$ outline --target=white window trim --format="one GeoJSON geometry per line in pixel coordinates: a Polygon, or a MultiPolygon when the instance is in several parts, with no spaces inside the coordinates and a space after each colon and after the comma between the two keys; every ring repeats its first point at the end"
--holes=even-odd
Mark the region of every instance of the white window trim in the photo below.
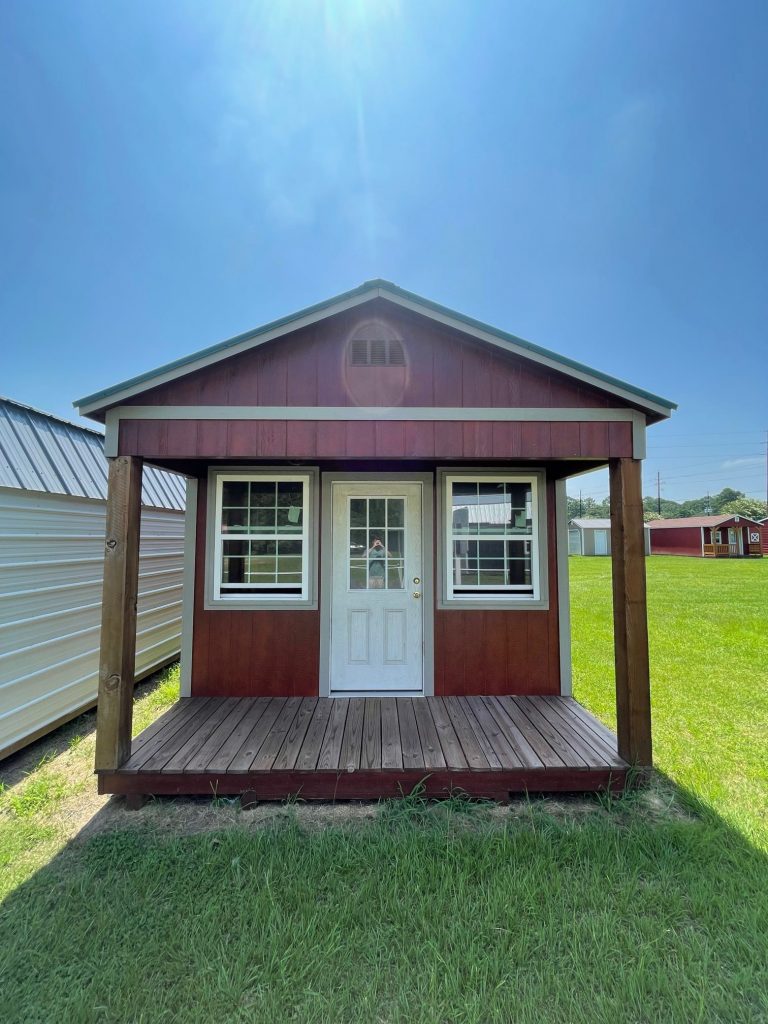
{"type": "Polygon", "coordinates": [[[457,609],[544,610],[549,608],[546,482],[545,471],[538,469],[521,469],[514,471],[500,471],[491,467],[442,469],[437,470],[440,535],[437,547],[439,582],[438,608],[445,610],[457,609]],[[506,587],[486,587],[482,592],[462,591],[454,592],[452,574],[452,507],[449,497],[449,488],[455,480],[471,480],[481,482],[531,483],[534,518],[531,545],[533,593],[522,593],[506,587]]]}
{"type": "MultiPolygon", "coordinates": [[[[317,543],[318,527],[316,509],[318,470],[314,468],[291,469],[286,467],[254,466],[211,467],[208,474],[208,489],[206,539],[206,570],[204,606],[206,610],[311,610],[317,608],[317,543]],[[304,511],[301,535],[286,535],[284,539],[302,539],[302,578],[301,593],[282,593],[277,592],[253,593],[222,592],[220,585],[223,535],[220,529],[223,483],[230,481],[250,481],[254,480],[301,482],[304,489],[304,511]]],[[[226,539],[239,539],[234,535],[226,539]]]]}

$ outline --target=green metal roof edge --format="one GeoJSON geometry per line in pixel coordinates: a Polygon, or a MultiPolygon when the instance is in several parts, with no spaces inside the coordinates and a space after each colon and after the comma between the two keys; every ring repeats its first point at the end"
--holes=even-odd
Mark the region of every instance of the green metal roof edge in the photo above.
{"type": "Polygon", "coordinates": [[[200,359],[225,351],[245,341],[253,340],[266,333],[376,288],[391,292],[409,301],[523,348],[533,353],[552,360],[564,367],[586,373],[598,380],[621,388],[632,394],[672,410],[677,408],[677,404],[631,384],[497,328],[406,290],[384,279],[372,279],[355,288],[188,355],[102,390],[75,400],[72,405],[77,408],[109,397],[126,389],[151,381],[162,374],[181,368],[200,359]]]}
{"type": "Polygon", "coordinates": [[[390,282],[381,280],[369,284],[383,287],[411,301],[424,306],[474,328],[492,334],[501,339],[520,346],[531,352],[553,360],[564,366],[586,373],[609,384],[615,385],[641,397],[647,399],[672,410],[678,407],[676,403],[630,384],[623,380],[604,373],[584,364],[483,322],[410,292],[390,282]]]}

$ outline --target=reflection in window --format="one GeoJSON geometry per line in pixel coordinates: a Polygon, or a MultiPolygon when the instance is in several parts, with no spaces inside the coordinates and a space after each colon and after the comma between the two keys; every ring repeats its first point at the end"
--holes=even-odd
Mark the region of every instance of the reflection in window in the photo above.
{"type": "Polygon", "coordinates": [[[404,590],[404,498],[362,497],[349,499],[349,589],[354,590],[404,590]]]}
{"type": "Polygon", "coordinates": [[[523,596],[534,594],[535,484],[534,480],[483,477],[479,479],[458,478],[448,479],[450,581],[449,594],[487,594],[499,596],[508,591],[523,596]]]}

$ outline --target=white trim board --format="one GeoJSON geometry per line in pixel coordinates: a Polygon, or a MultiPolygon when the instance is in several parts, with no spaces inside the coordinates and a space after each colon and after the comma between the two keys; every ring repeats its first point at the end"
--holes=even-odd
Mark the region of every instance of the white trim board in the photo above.
{"type": "Polygon", "coordinates": [[[187,697],[191,695],[194,621],[195,566],[197,534],[197,506],[198,480],[194,478],[186,478],[186,498],[184,542],[182,599],[182,623],[180,665],[180,697],[187,697]]]}
{"type": "Polygon", "coordinates": [[[120,406],[107,411],[105,423],[105,456],[117,456],[119,425],[122,420],[212,420],[345,421],[511,422],[631,422],[633,431],[633,458],[644,459],[646,454],[646,416],[638,411],[624,408],[612,409],[607,408],[477,407],[423,407],[239,406],[120,406]]]}
{"type": "Polygon", "coordinates": [[[569,547],[567,505],[567,480],[555,480],[555,507],[556,525],[555,534],[558,601],[559,654],[560,674],[560,692],[562,696],[572,696],[572,665],[569,578],[569,547]]]}
{"type": "Polygon", "coordinates": [[[202,354],[125,384],[108,393],[102,392],[79,401],[78,412],[86,416],[138,394],[279,338],[379,298],[438,323],[467,336],[475,338],[518,357],[554,370],[566,376],[588,384],[665,418],[669,417],[671,408],[600,376],[598,372],[572,365],[557,358],[556,354],[529,347],[508,337],[502,337],[487,325],[469,322],[445,309],[437,309],[430,303],[418,301],[418,297],[402,294],[377,282],[361,289],[358,293],[345,296],[293,317],[288,317],[273,326],[253,332],[230,344],[226,343],[202,354]]]}

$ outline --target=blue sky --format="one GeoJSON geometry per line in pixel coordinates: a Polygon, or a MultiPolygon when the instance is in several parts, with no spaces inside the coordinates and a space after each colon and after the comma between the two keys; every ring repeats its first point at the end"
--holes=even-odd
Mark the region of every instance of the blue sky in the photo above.
{"type": "MultiPolygon", "coordinates": [[[[730,486],[764,497],[768,302],[768,60],[768,6],[763,0],[726,3],[595,0],[519,3],[275,0],[243,3],[4,0],[0,7],[0,393],[73,419],[73,399],[379,276],[679,402],[674,419],[650,431],[645,492],[660,471],[663,495],[677,500],[730,486]]],[[[604,473],[572,485],[600,498],[607,490],[604,473]]]]}

